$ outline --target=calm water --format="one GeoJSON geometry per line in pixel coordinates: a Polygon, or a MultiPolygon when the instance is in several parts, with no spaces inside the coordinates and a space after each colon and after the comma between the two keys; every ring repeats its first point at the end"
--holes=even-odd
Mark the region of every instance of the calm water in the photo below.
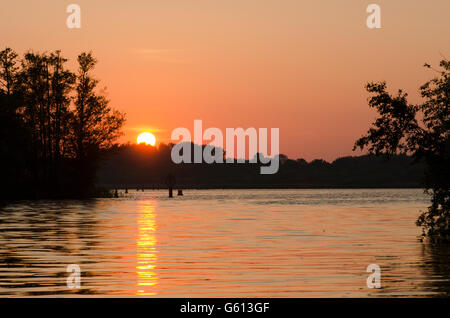
{"type": "Polygon", "coordinates": [[[420,211],[426,208],[428,201],[421,189],[409,190],[233,190],[185,191],[185,196],[168,200],[166,191],[130,192],[126,197],[118,199],[99,199],[86,202],[74,201],[46,201],[17,203],[0,209],[0,296],[131,296],[164,297],[372,297],[389,296],[450,296],[450,280],[449,249],[433,248],[417,240],[420,230],[414,223],[420,211]],[[78,264],[81,268],[82,281],[81,290],[69,290],[66,284],[68,264],[78,264]],[[372,263],[380,265],[382,272],[381,289],[370,289],[366,287],[367,266],[372,263]]]}

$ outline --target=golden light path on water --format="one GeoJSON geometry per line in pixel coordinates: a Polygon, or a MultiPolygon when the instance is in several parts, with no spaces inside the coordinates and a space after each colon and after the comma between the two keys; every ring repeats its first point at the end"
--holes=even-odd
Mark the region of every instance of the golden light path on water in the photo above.
{"type": "Polygon", "coordinates": [[[156,203],[153,201],[144,201],[139,204],[139,210],[137,218],[138,231],[137,240],[137,264],[136,268],[137,278],[137,295],[142,296],[152,296],[157,294],[154,287],[157,283],[157,275],[154,270],[157,262],[157,255],[156,244],[157,242],[155,234],[156,229],[155,208],[156,203]]]}

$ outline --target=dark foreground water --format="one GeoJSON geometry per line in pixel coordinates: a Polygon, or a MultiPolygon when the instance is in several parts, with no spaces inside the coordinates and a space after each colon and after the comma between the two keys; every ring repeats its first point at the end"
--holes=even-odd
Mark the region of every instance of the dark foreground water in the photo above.
{"type": "Polygon", "coordinates": [[[164,297],[372,297],[411,296],[450,296],[450,258],[448,249],[432,247],[417,240],[421,230],[414,225],[420,210],[427,208],[428,200],[420,189],[407,190],[233,190],[185,191],[185,196],[168,199],[166,191],[130,192],[125,198],[84,201],[45,201],[16,203],[0,209],[0,296],[131,296],[164,297]],[[378,264],[381,269],[381,289],[371,289],[366,286],[368,264],[378,264]],[[70,289],[67,285],[67,267],[71,264],[78,264],[81,270],[81,289],[70,289]]]}

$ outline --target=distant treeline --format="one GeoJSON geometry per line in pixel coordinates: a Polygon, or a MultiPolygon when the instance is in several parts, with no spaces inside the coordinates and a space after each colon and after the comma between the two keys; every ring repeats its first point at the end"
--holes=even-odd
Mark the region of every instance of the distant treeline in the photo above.
{"type": "Polygon", "coordinates": [[[124,115],[110,108],[109,103],[103,93],[97,90],[98,82],[91,74],[96,62],[91,53],[83,53],[78,56],[77,70],[73,72],[66,68],[66,60],[59,51],[48,53],[27,52],[21,59],[12,49],[0,50],[0,157],[2,161],[0,191],[0,201],[14,199],[63,198],[83,198],[100,195],[95,186],[96,172],[101,155],[113,146],[124,122],[124,115]]]}
{"type": "Polygon", "coordinates": [[[320,159],[309,162],[303,159],[292,160],[280,154],[280,168],[277,174],[271,175],[260,175],[259,163],[233,164],[173,164],[170,156],[171,150],[171,145],[160,144],[159,148],[142,145],[121,145],[99,170],[98,181],[100,185],[112,188],[158,188],[165,187],[165,180],[169,173],[175,176],[178,187],[203,189],[214,188],[378,188],[391,187],[395,188],[420,187],[425,167],[420,163],[413,163],[412,158],[405,155],[396,155],[389,158],[369,155],[364,156],[340,158],[330,163],[320,159]]]}

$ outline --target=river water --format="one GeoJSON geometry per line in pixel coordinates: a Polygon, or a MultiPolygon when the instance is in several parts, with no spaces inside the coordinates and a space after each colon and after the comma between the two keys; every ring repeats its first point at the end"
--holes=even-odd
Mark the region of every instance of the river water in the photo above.
{"type": "Polygon", "coordinates": [[[167,191],[132,191],[118,199],[100,199],[85,201],[55,201],[19,202],[0,208],[0,296],[16,296],[87,297],[91,296],[198,297],[391,297],[414,296],[425,297],[450,295],[450,257],[448,248],[432,246],[419,240],[420,229],[415,224],[418,214],[428,206],[428,199],[421,189],[348,189],[342,190],[186,190],[183,197],[167,198],[167,191]],[[67,284],[67,267],[73,263],[80,267],[81,285],[79,289],[70,289],[67,284]],[[366,281],[370,274],[366,271],[369,264],[377,264],[381,270],[381,288],[369,288],[366,281]]]}

